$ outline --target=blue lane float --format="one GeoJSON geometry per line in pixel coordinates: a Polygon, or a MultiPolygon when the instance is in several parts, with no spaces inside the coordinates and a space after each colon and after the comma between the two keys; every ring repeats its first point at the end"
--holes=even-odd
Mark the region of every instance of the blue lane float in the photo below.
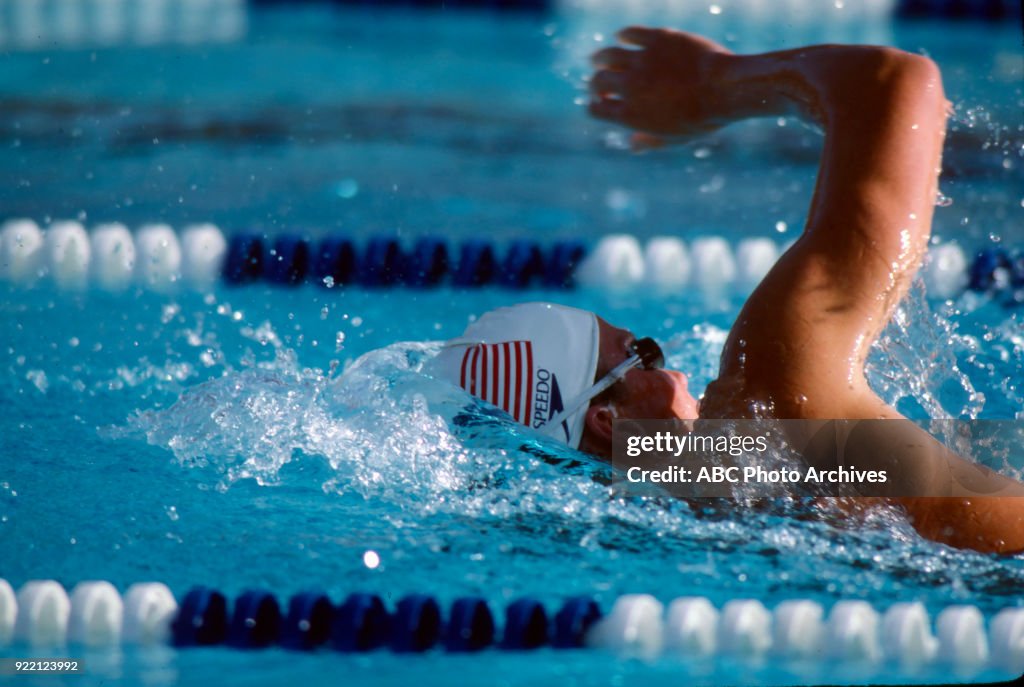
{"type": "Polygon", "coordinates": [[[538,13],[547,11],[550,7],[550,0],[334,0],[340,4],[350,5],[401,6],[443,10],[460,9],[486,10],[498,12],[523,12],[538,13]]]}
{"type": "Polygon", "coordinates": [[[391,618],[379,596],[365,593],[353,593],[338,608],[334,616],[331,631],[331,644],[334,649],[343,652],[364,652],[374,650],[386,644],[392,624],[391,618]]]}
{"type": "Polygon", "coordinates": [[[1024,286],[1024,252],[1019,252],[1011,258],[1011,266],[1012,282],[1014,286],[1024,286]]]}
{"type": "Polygon", "coordinates": [[[227,599],[221,592],[205,587],[197,587],[190,590],[182,600],[178,613],[171,627],[173,645],[181,647],[218,645],[227,640],[228,628],[228,620],[227,599]]]}
{"type": "Polygon", "coordinates": [[[405,274],[405,283],[412,288],[425,288],[439,286],[449,271],[449,256],[446,243],[443,238],[433,237],[425,237],[418,240],[407,258],[405,274]]]}
{"type": "Polygon", "coordinates": [[[501,648],[508,650],[526,650],[535,649],[547,644],[549,639],[547,614],[542,604],[534,599],[525,598],[514,601],[507,607],[504,632],[501,648]]]}
{"type": "Polygon", "coordinates": [[[249,590],[242,593],[235,602],[234,611],[229,628],[227,643],[233,647],[243,649],[264,648],[276,643],[280,635],[281,615],[278,603],[272,594],[261,590],[249,590]]]}
{"type": "Polygon", "coordinates": [[[292,650],[306,651],[314,649],[326,643],[330,637],[332,619],[334,608],[328,596],[319,591],[308,591],[293,595],[289,601],[288,612],[281,629],[281,645],[292,650]]]}
{"type": "Polygon", "coordinates": [[[392,622],[390,644],[391,650],[397,653],[420,653],[430,649],[439,642],[442,630],[442,624],[440,607],[434,597],[418,594],[411,594],[399,600],[392,622]]]}
{"type": "Polygon", "coordinates": [[[600,609],[596,602],[588,597],[575,597],[567,601],[556,614],[554,622],[554,632],[552,640],[552,647],[562,649],[579,648],[584,646],[586,634],[590,629],[602,616],[600,609]]]}
{"type": "Polygon", "coordinates": [[[493,245],[489,242],[481,240],[470,240],[462,244],[459,254],[458,264],[452,276],[452,284],[457,287],[480,287],[490,284],[496,275],[497,267],[493,245]]]}
{"type": "Polygon", "coordinates": [[[314,280],[318,285],[330,288],[336,286],[345,286],[353,282],[357,271],[358,260],[355,245],[349,238],[329,238],[320,242],[316,247],[313,275],[314,280]]]}
{"type": "Polygon", "coordinates": [[[459,598],[452,604],[444,644],[448,652],[473,652],[482,650],[493,644],[495,632],[493,616],[485,600],[478,597],[459,598]]]}
{"type": "Polygon", "coordinates": [[[584,244],[579,241],[566,241],[554,244],[546,263],[543,285],[549,288],[564,289],[569,289],[576,286],[574,276],[576,270],[583,260],[587,252],[584,244]]]}
{"type": "Polygon", "coordinates": [[[1008,20],[1020,17],[1021,8],[1019,0],[901,0],[897,8],[897,16],[904,18],[920,18],[953,20],[964,19],[978,19],[990,21],[1008,20]]]}
{"type": "Polygon", "coordinates": [[[264,255],[263,250],[263,239],[258,236],[247,234],[239,234],[231,237],[227,246],[227,252],[221,278],[230,285],[239,285],[256,282],[263,276],[264,255]]]}
{"type": "Polygon", "coordinates": [[[271,284],[297,286],[305,281],[310,268],[310,250],[309,243],[303,239],[289,236],[282,236],[275,240],[266,264],[265,277],[271,284]]]}
{"type": "Polygon", "coordinates": [[[1005,281],[1005,276],[1009,276],[1010,263],[1008,257],[1003,251],[996,249],[987,249],[978,253],[970,269],[969,276],[969,286],[972,291],[987,291],[997,286],[1000,282],[1005,281]]]}
{"type": "MultiPolygon", "coordinates": [[[[227,240],[217,227],[207,224],[185,227],[181,241],[167,225],[146,225],[133,235],[122,225],[98,225],[90,236],[81,224],[71,221],[53,222],[44,232],[32,220],[9,220],[0,227],[0,281],[28,288],[47,281],[62,290],[78,291],[86,287],[122,292],[129,287],[165,291],[175,288],[210,289],[218,279],[232,287],[260,284],[291,288],[310,282],[326,288],[412,289],[449,288],[566,289],[652,289],[660,293],[694,291],[715,294],[731,291],[748,293],[771,268],[785,247],[761,236],[731,243],[719,237],[699,236],[687,242],[675,237],[652,237],[643,244],[632,235],[607,235],[589,246],[573,238],[544,245],[528,238],[499,243],[477,238],[456,242],[437,236],[423,236],[407,244],[393,236],[377,236],[358,242],[344,235],[312,240],[285,232],[271,238],[250,232],[235,233],[227,240]]],[[[1008,307],[1024,302],[1024,252],[989,245],[971,257],[955,242],[932,245],[921,271],[929,296],[942,299],[956,298],[966,290],[992,294],[1008,307]]]]}
{"type": "Polygon", "coordinates": [[[505,287],[515,289],[524,289],[541,280],[546,272],[544,257],[540,247],[536,242],[519,240],[510,244],[500,270],[498,283],[505,287]]]}
{"type": "Polygon", "coordinates": [[[405,258],[400,245],[396,239],[387,237],[376,237],[369,240],[359,265],[358,280],[362,286],[377,288],[394,286],[400,284],[404,275],[405,258]]]}
{"type": "MultiPolygon", "coordinates": [[[[328,0],[337,4],[351,7],[376,8],[385,8],[390,7],[447,10],[458,10],[462,9],[483,10],[498,12],[523,12],[538,13],[547,11],[550,7],[550,0],[328,0]]],[[[257,5],[279,5],[297,2],[295,0],[251,0],[257,5]]]]}

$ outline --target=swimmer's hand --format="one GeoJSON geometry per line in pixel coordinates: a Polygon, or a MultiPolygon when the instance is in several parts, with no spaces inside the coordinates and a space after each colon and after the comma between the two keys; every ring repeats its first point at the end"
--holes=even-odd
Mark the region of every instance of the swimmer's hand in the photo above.
{"type": "Polygon", "coordinates": [[[631,27],[619,31],[618,38],[624,44],[637,47],[607,47],[592,55],[595,72],[590,81],[591,100],[589,111],[593,116],[627,126],[636,130],[632,140],[633,149],[661,147],[676,139],[685,139],[708,133],[732,120],[722,116],[721,102],[723,98],[715,78],[719,63],[732,53],[721,45],[700,36],[674,30],[631,27]]]}

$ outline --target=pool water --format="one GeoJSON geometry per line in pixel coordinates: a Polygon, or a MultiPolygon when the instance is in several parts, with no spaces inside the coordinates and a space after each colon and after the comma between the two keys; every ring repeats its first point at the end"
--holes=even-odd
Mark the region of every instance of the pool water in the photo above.
{"type": "MultiPolygon", "coordinates": [[[[663,343],[671,366],[688,371],[699,389],[716,375],[717,357],[743,294],[600,292],[219,288],[210,293],[64,293],[44,284],[31,291],[0,287],[0,576],[11,581],[107,579],[122,589],[139,580],[162,580],[179,596],[196,583],[233,593],[264,586],[282,598],[306,588],[323,588],[337,601],[353,590],[379,592],[390,602],[409,592],[430,592],[444,601],[479,593],[497,608],[525,594],[556,608],[568,595],[591,594],[607,608],[622,593],[762,600],[768,607],[788,598],[864,599],[881,609],[897,601],[922,601],[932,614],[952,603],[972,603],[988,614],[1019,603],[1024,559],[963,552],[923,541],[896,514],[881,512],[856,530],[768,513],[699,518],[681,504],[650,499],[616,500],[595,476],[603,467],[488,414],[459,391],[419,372],[442,339],[458,334],[473,315],[517,300],[552,300],[583,307],[663,343]],[[376,552],[381,564],[368,568],[365,552],[376,552]]],[[[543,18],[478,14],[346,11],[319,7],[250,10],[245,38],[225,44],[57,48],[3,54],[0,99],[13,115],[0,125],[0,170],[14,182],[0,191],[3,217],[78,218],[84,222],[215,221],[228,232],[422,236],[598,237],[606,233],[792,237],[800,227],[812,186],[819,136],[792,122],[761,122],[728,129],[709,141],[658,154],[630,156],[607,126],[587,121],[578,104],[581,55],[624,18],[566,10],[543,18]]],[[[285,680],[444,684],[546,684],[722,682],[858,681],[885,677],[884,668],[850,670],[739,661],[623,660],[603,652],[407,656],[129,649],[82,654],[93,673],[74,683],[274,685],[285,680]]],[[[927,50],[944,68],[947,92],[957,107],[941,186],[954,203],[937,210],[936,234],[969,247],[1022,245],[1021,57],[1012,28],[927,23],[882,25],[881,38],[906,48],[927,50]]],[[[1024,418],[1022,311],[982,295],[937,303],[917,288],[872,353],[869,374],[876,391],[913,417],[1024,418]]],[[[785,45],[787,26],[767,24],[732,41],[752,50],[785,45]]],[[[736,28],[700,25],[723,41],[736,28]]],[[[1021,478],[1024,458],[998,467],[1021,478]]],[[[910,682],[948,675],[926,671],[899,678],[910,682]]]]}

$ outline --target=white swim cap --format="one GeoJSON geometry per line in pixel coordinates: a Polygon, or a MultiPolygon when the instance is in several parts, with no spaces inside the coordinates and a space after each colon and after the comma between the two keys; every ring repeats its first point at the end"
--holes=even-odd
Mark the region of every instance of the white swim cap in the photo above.
{"type": "Polygon", "coordinates": [[[502,409],[518,421],[577,449],[582,437],[587,403],[556,426],[544,426],[547,420],[563,410],[563,400],[569,401],[594,384],[599,352],[599,329],[596,315],[590,312],[561,305],[536,302],[500,308],[487,312],[467,327],[462,336],[447,342],[433,364],[435,372],[476,396],[502,409]]]}

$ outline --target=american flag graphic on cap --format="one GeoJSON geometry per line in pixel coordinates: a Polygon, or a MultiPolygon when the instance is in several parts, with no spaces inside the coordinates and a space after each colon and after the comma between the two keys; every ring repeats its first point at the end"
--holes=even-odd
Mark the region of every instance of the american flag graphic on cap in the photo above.
{"type": "Polygon", "coordinates": [[[468,347],[464,353],[461,364],[460,385],[468,392],[503,409],[519,422],[529,426],[531,414],[533,387],[533,350],[531,342],[526,339],[492,344],[478,344],[468,347]]]}

